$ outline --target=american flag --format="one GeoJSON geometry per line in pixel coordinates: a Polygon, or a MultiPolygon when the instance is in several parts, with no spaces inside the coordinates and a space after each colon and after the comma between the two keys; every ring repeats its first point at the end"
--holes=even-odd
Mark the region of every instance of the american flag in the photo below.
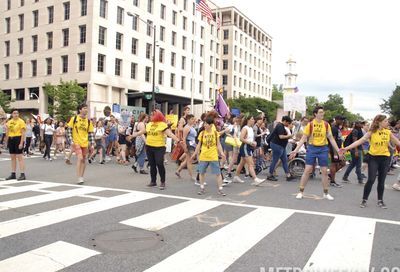
{"type": "Polygon", "coordinates": [[[202,15],[206,17],[209,20],[207,21],[213,20],[213,18],[212,11],[208,5],[207,6],[206,0],[196,0],[196,10],[200,11],[202,15]]]}
{"type": "Polygon", "coordinates": [[[216,16],[216,21],[217,29],[220,29],[221,25],[221,20],[219,16],[217,14],[216,16]]]}

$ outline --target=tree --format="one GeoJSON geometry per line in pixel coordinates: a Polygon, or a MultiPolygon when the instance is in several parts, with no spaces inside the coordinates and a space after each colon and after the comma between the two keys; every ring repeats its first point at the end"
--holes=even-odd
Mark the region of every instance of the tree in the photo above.
{"type": "Polygon", "coordinates": [[[278,85],[277,84],[273,84],[272,93],[272,101],[282,101],[283,99],[283,93],[282,84],[278,89],[278,85]]]}
{"type": "Polygon", "coordinates": [[[50,83],[46,83],[43,87],[44,91],[53,102],[49,106],[49,114],[54,116],[59,120],[67,120],[76,110],[78,105],[84,102],[86,97],[86,89],[85,89],[78,85],[77,81],[67,81],[67,82],[60,80],[60,85],[51,85],[50,83]]]}
{"type": "Polygon", "coordinates": [[[380,106],[383,112],[390,114],[394,119],[399,120],[400,118],[400,86],[398,85],[397,85],[391,96],[386,100],[387,99],[383,99],[383,103],[380,106]]]}
{"type": "Polygon", "coordinates": [[[231,109],[233,108],[237,108],[243,113],[248,113],[254,116],[259,115],[259,114],[256,109],[263,111],[269,121],[275,120],[278,106],[279,105],[275,103],[261,98],[250,98],[240,97],[236,99],[229,99],[228,98],[227,103],[231,109]]]}
{"type": "Polygon", "coordinates": [[[1,90],[0,91],[0,106],[6,113],[10,111],[10,107],[11,97],[5,93],[1,90]]]}
{"type": "Polygon", "coordinates": [[[320,104],[319,103],[318,98],[314,96],[307,96],[306,99],[306,116],[311,116],[313,115],[312,112],[315,107],[320,104]]]}
{"type": "Polygon", "coordinates": [[[343,103],[343,98],[338,94],[330,94],[327,101],[325,101],[322,105],[324,108],[325,113],[324,118],[327,120],[333,119],[338,115],[344,116],[349,122],[353,122],[359,120],[364,120],[364,118],[359,114],[354,114],[348,111],[345,107],[343,103]]]}

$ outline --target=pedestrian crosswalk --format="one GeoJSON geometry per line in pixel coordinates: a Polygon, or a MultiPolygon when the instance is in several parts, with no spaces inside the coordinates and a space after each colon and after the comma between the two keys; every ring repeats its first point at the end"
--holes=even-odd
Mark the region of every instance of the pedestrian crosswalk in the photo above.
{"type": "MultiPolygon", "coordinates": [[[[292,246],[305,252],[301,262],[294,264],[283,258],[281,267],[291,267],[296,266],[303,271],[319,271],[336,268],[345,271],[368,271],[377,264],[378,257],[396,247],[400,241],[397,234],[400,229],[400,222],[361,217],[232,203],[222,201],[199,199],[137,191],[39,181],[28,181],[22,182],[8,181],[0,183],[0,271],[56,271],[67,268],[71,271],[83,271],[85,266],[102,263],[95,271],[108,271],[105,260],[111,260],[110,253],[105,250],[94,248],[89,244],[90,237],[80,238],[82,229],[82,220],[88,219],[85,226],[95,233],[104,232],[108,223],[111,229],[138,229],[155,232],[163,236],[166,244],[159,249],[163,257],[155,261],[151,259],[146,263],[141,255],[126,255],[119,257],[128,259],[118,271],[253,271],[254,266],[261,271],[267,267],[271,257],[266,255],[264,261],[243,270],[243,262],[251,260],[252,249],[268,244],[269,239],[300,215],[314,216],[318,218],[328,218],[330,223],[313,226],[322,229],[320,236],[311,230],[305,234],[319,241],[307,250],[293,241],[286,241],[283,235],[281,242],[268,245],[276,248],[276,257],[292,246]],[[219,214],[223,217],[233,209],[242,209],[238,215],[231,215],[231,220],[219,225],[205,224],[196,219],[202,214],[219,214]],[[396,227],[397,233],[384,233],[393,236],[393,245],[377,246],[377,239],[381,234],[377,228],[377,224],[387,224],[396,227]],[[59,208],[53,205],[46,207],[47,203],[66,200],[72,198],[87,198],[88,201],[59,208]],[[192,237],[179,236],[197,230],[184,230],[188,227],[197,226],[200,232],[192,237]],[[27,211],[34,206],[41,206],[42,211],[36,213],[27,211]],[[56,234],[63,226],[67,226],[68,232],[56,234]],[[21,195],[27,192],[42,193],[38,195],[21,195]],[[150,206],[155,203],[163,203],[153,210],[150,206]],[[15,216],[10,219],[10,212],[21,212],[15,216]],[[137,207],[147,207],[143,214],[137,207]],[[80,226],[76,230],[71,228],[75,223],[80,226]],[[168,240],[174,241],[174,245],[168,244],[168,240]],[[106,219],[107,224],[99,222],[106,219]],[[115,194],[104,194],[111,191],[115,194]]],[[[297,225],[312,224],[304,220],[295,220],[297,225]]],[[[400,252],[390,252],[399,255],[392,258],[400,260],[400,252]]],[[[397,265],[393,262],[389,267],[397,265]]]]}

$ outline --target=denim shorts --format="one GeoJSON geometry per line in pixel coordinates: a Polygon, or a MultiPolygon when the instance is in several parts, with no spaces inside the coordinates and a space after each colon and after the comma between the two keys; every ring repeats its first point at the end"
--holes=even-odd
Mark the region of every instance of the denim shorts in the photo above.
{"type": "Polygon", "coordinates": [[[210,166],[212,175],[213,174],[218,175],[221,173],[220,168],[219,161],[199,161],[197,168],[198,172],[201,174],[205,174],[207,170],[208,166],[210,166]]]}
{"type": "Polygon", "coordinates": [[[318,159],[318,165],[321,167],[327,167],[328,165],[328,159],[329,149],[327,145],[325,146],[317,146],[309,145],[307,146],[306,159],[306,165],[315,165],[318,159]]]}

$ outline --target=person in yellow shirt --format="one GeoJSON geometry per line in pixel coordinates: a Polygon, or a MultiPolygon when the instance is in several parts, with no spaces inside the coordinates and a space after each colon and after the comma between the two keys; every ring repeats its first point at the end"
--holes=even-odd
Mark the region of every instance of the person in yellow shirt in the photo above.
{"type": "Polygon", "coordinates": [[[383,201],[383,197],[385,185],[385,181],[389,166],[390,160],[390,155],[389,144],[393,143],[400,147],[400,141],[391,132],[388,128],[389,124],[387,117],[384,115],[379,114],[374,119],[369,131],[360,139],[354,142],[350,145],[340,150],[342,154],[350,150],[359,146],[368,141],[370,142],[370,148],[367,155],[368,167],[368,177],[367,182],[364,187],[363,198],[360,207],[365,208],[366,207],[368,198],[378,174],[378,183],[377,188],[378,200],[377,205],[383,209],[387,208],[383,201]]]}
{"type": "Polygon", "coordinates": [[[9,151],[11,159],[11,175],[5,179],[10,180],[16,179],[16,174],[17,158],[18,160],[19,166],[21,173],[17,180],[20,181],[26,179],[25,172],[25,165],[23,156],[24,138],[25,140],[26,125],[24,121],[20,118],[18,110],[11,110],[11,118],[6,124],[6,131],[7,129],[6,135],[8,146],[9,151]]]}
{"type": "Polygon", "coordinates": [[[297,199],[302,199],[305,187],[313,170],[313,168],[317,161],[321,168],[323,189],[323,199],[334,200],[334,199],[328,192],[329,184],[327,168],[328,170],[328,154],[329,156],[328,139],[331,144],[335,152],[339,154],[339,148],[332,134],[331,127],[327,122],[323,120],[324,116],[324,108],[318,105],[313,111],[314,119],[312,122],[308,123],[303,132],[303,135],[301,139],[298,143],[295,150],[290,153],[289,160],[293,159],[305,142],[307,142],[306,165],[304,172],[301,178],[299,192],[296,196],[297,199]]]}
{"type": "Polygon", "coordinates": [[[222,183],[222,179],[218,157],[218,152],[222,158],[222,162],[226,159],[220,141],[219,137],[219,133],[213,128],[214,120],[210,115],[205,119],[204,126],[204,130],[199,134],[198,139],[199,142],[192,156],[192,161],[200,153],[198,160],[198,171],[200,175],[200,190],[197,194],[202,195],[205,193],[204,180],[207,169],[210,166],[212,174],[216,175],[216,179],[218,187],[218,194],[223,196],[227,195],[223,191],[222,183]]]}
{"type": "Polygon", "coordinates": [[[94,130],[93,125],[88,118],[88,108],[86,104],[80,104],[77,109],[78,114],[70,119],[69,123],[67,125],[67,136],[71,145],[71,152],[74,151],[77,157],[77,168],[78,184],[83,184],[85,179],[83,178],[86,166],[86,158],[88,154],[89,150],[93,150],[94,146],[94,130]]]}
{"type": "Polygon", "coordinates": [[[158,110],[154,110],[152,114],[151,121],[144,127],[138,132],[134,132],[130,137],[133,138],[147,133],[146,142],[146,152],[150,169],[151,182],[146,186],[151,187],[157,187],[156,177],[157,179],[157,168],[160,176],[161,182],[159,189],[164,191],[165,187],[165,180],[166,182],[165,174],[164,157],[166,149],[166,136],[170,137],[177,143],[181,142],[180,141],[177,136],[173,134],[166,122],[165,116],[158,110]]]}

